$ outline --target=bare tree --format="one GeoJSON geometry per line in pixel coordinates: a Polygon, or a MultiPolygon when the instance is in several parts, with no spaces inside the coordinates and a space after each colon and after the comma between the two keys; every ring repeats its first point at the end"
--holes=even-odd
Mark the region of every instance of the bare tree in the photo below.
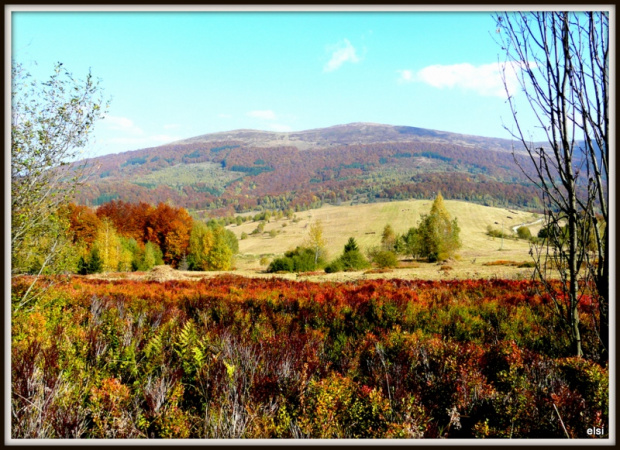
{"type": "Polygon", "coordinates": [[[578,303],[592,285],[599,304],[597,321],[599,336],[601,362],[608,359],[609,241],[608,229],[609,85],[609,13],[605,11],[578,12],[547,11],[543,12],[512,12],[496,14],[498,43],[505,53],[504,80],[515,127],[507,130],[524,146],[534,167],[533,171],[524,171],[539,188],[547,222],[547,237],[542,245],[531,249],[537,263],[536,273],[554,299],[555,308],[570,338],[573,354],[583,356],[578,303]],[[526,108],[532,112],[546,136],[547,144],[534,143],[524,121],[517,115],[520,103],[510,92],[510,80],[515,76],[527,102],[526,108]],[[561,291],[556,296],[550,274],[559,272],[561,291]]]}

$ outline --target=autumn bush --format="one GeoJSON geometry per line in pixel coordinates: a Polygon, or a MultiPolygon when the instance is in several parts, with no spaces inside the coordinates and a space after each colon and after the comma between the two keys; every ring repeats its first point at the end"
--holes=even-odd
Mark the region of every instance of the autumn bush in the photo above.
{"type": "MultiPolygon", "coordinates": [[[[598,309],[594,298],[581,304],[585,358],[571,358],[548,296],[539,294],[539,285],[530,281],[485,280],[445,281],[372,280],[346,283],[326,283],[224,276],[196,281],[141,282],[130,280],[109,281],[75,277],[54,285],[29,306],[12,312],[11,414],[13,438],[535,438],[588,438],[587,427],[609,427],[609,368],[599,365],[592,316],[598,309]]],[[[29,286],[29,277],[15,277],[11,288],[16,297],[29,286]]],[[[43,284],[56,280],[43,277],[43,284]]]]}

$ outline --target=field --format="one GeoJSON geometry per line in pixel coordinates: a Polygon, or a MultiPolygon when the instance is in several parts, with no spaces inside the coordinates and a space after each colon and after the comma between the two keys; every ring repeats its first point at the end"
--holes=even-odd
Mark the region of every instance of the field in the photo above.
{"type": "MultiPolygon", "coordinates": [[[[500,280],[437,281],[371,280],[346,283],[318,283],[278,279],[264,280],[229,276],[193,281],[96,280],[74,276],[52,286],[26,308],[15,308],[12,315],[12,438],[330,438],[589,438],[588,427],[608,428],[609,370],[596,363],[597,342],[592,320],[598,306],[587,296],[580,305],[585,359],[569,357],[567,342],[547,297],[532,281],[500,280]]],[[[17,299],[28,288],[29,277],[14,277],[11,290],[17,299]]],[[[43,279],[41,286],[55,279],[43,279]]]]}
{"type": "MultiPolygon", "coordinates": [[[[273,258],[302,244],[308,232],[309,225],[318,220],[322,222],[330,259],[340,254],[349,237],[354,237],[362,250],[379,245],[384,226],[389,223],[397,234],[405,233],[410,227],[417,226],[421,214],[429,214],[432,200],[412,200],[380,203],[334,206],[325,206],[321,208],[297,213],[295,219],[272,219],[265,225],[263,234],[250,234],[257,226],[257,222],[246,222],[240,225],[228,226],[240,239],[243,232],[249,236],[239,241],[240,254],[237,260],[238,273],[248,276],[258,276],[266,268],[258,263],[261,257],[273,258]],[[272,229],[277,233],[275,237],[269,236],[272,229]]],[[[458,219],[463,244],[459,259],[450,261],[449,277],[463,279],[496,277],[505,278],[529,277],[533,271],[505,265],[491,266],[484,265],[499,260],[519,262],[531,261],[529,254],[530,245],[527,241],[492,238],[486,234],[489,225],[496,229],[507,232],[518,225],[535,223],[529,227],[534,236],[541,227],[540,218],[528,212],[489,207],[466,202],[446,200],[445,205],[450,214],[458,219]]],[[[383,277],[441,279],[446,277],[446,271],[441,271],[437,264],[418,263],[412,268],[403,263],[401,268],[381,275],[383,277]]],[[[337,280],[378,277],[378,274],[348,273],[321,275],[325,280],[337,280]]]]}

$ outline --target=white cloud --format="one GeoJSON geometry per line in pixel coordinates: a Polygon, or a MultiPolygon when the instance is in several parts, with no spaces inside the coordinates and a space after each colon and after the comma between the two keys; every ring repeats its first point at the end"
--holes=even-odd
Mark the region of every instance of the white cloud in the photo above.
{"type": "Polygon", "coordinates": [[[506,97],[506,91],[502,78],[502,70],[506,78],[506,84],[511,95],[517,91],[518,85],[515,70],[516,66],[512,64],[507,65],[496,63],[474,66],[468,63],[451,65],[436,65],[428,66],[416,72],[409,70],[400,70],[399,82],[421,82],[440,89],[447,88],[459,88],[476,92],[484,96],[491,96],[506,97]]]}
{"type": "Polygon", "coordinates": [[[135,135],[139,135],[143,133],[143,130],[134,124],[134,122],[130,119],[125,117],[113,116],[107,116],[103,119],[103,123],[106,124],[109,129],[115,131],[119,131],[135,135]]]}
{"type": "Polygon", "coordinates": [[[275,113],[271,110],[254,110],[256,111],[251,111],[246,114],[250,117],[261,119],[264,120],[273,120],[277,119],[275,113]]]}
{"type": "MultiPolygon", "coordinates": [[[[111,137],[105,139],[105,143],[110,144],[126,146],[130,146],[136,148],[160,145],[182,139],[180,137],[164,133],[146,133],[143,129],[139,127],[129,118],[117,116],[106,116],[103,122],[105,124],[108,131],[106,134],[111,134],[111,137]]],[[[180,128],[180,125],[174,124],[162,125],[162,130],[168,130],[180,128]]]]}
{"type": "Polygon", "coordinates": [[[360,61],[355,49],[348,39],[344,39],[342,42],[329,48],[332,53],[331,58],[324,67],[323,72],[330,72],[340,68],[340,66],[346,62],[356,63],[360,61]]]}

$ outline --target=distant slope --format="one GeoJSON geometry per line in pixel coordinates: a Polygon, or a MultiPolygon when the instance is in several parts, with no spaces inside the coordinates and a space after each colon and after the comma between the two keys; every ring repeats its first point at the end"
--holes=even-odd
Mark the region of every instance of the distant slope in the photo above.
{"type": "Polygon", "coordinates": [[[192,210],[209,210],[211,215],[238,212],[260,208],[276,209],[317,207],[324,203],[337,203],[341,201],[371,202],[388,199],[428,198],[441,190],[447,198],[467,200],[487,204],[530,206],[535,204],[536,193],[515,162],[515,156],[527,168],[528,160],[518,152],[513,156],[511,141],[409,127],[364,123],[355,123],[320,129],[284,133],[250,130],[241,130],[203,135],[161,146],[99,157],[86,161],[95,168],[89,188],[80,194],[77,201],[95,206],[116,198],[131,202],[144,201],[152,203],[169,201],[192,210]]]}
{"type": "MultiPolygon", "coordinates": [[[[432,200],[410,200],[349,206],[348,205],[336,206],[327,205],[321,208],[297,213],[294,221],[284,217],[277,220],[273,218],[264,226],[264,232],[259,234],[251,234],[258,224],[257,222],[246,222],[239,225],[231,225],[227,227],[240,238],[242,233],[246,233],[248,237],[239,241],[239,249],[238,268],[259,269],[258,259],[262,256],[274,257],[303,244],[311,224],[321,221],[329,253],[329,258],[335,258],[341,253],[349,237],[354,237],[363,252],[371,247],[380,245],[382,230],[389,223],[397,234],[405,234],[410,227],[418,225],[422,214],[429,214],[432,200]]],[[[540,217],[524,211],[483,206],[467,202],[447,200],[445,204],[450,215],[458,220],[463,247],[460,251],[461,261],[469,263],[475,258],[477,265],[497,260],[530,261],[529,251],[530,243],[524,240],[507,240],[495,239],[487,235],[487,226],[510,233],[511,229],[519,225],[534,222],[540,217]]],[[[540,228],[540,223],[531,225],[532,234],[536,234],[540,228]]]]}
{"type": "Polygon", "coordinates": [[[185,144],[208,143],[223,141],[241,141],[246,145],[262,147],[292,146],[302,150],[333,147],[343,145],[414,142],[438,143],[490,150],[503,151],[512,151],[513,141],[496,138],[488,138],[406,126],[395,126],[372,123],[352,123],[324,128],[293,132],[276,132],[252,130],[238,130],[227,132],[213,133],[175,142],[174,144],[185,144]]]}

